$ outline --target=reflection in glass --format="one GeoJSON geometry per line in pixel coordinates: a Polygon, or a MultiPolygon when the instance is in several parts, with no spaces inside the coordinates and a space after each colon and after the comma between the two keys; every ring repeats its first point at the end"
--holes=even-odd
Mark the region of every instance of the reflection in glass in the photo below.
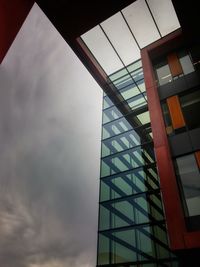
{"type": "Polygon", "coordinates": [[[100,199],[101,201],[105,201],[121,197],[129,196],[130,195],[145,192],[149,190],[154,190],[158,189],[159,185],[157,172],[155,164],[151,164],[148,166],[142,167],[131,170],[121,173],[113,175],[109,177],[103,178],[101,180],[100,199]]]}
{"type": "Polygon", "coordinates": [[[183,73],[186,75],[190,73],[195,71],[194,67],[192,63],[191,59],[189,55],[185,53],[181,53],[180,56],[179,60],[183,70],[183,73]]]}
{"type": "Polygon", "coordinates": [[[155,159],[151,128],[144,82],[143,71],[141,67],[141,61],[138,61],[111,75],[108,80],[111,85],[115,86],[117,96],[120,96],[121,101],[117,102],[117,106],[109,103],[108,96],[104,96],[103,125],[102,135],[101,166],[100,193],[99,216],[98,266],[106,265],[110,267],[117,263],[121,267],[126,265],[133,266],[138,263],[142,266],[154,266],[154,262],[161,259],[171,262],[167,239],[166,229],[163,223],[164,217],[161,198],[159,191],[159,181],[155,159]],[[141,263],[148,260],[148,265],[141,263]]]}
{"type": "Polygon", "coordinates": [[[162,66],[161,64],[155,67],[156,72],[158,80],[160,86],[172,81],[172,77],[169,66],[168,64],[163,62],[162,66]]]}
{"type": "Polygon", "coordinates": [[[162,102],[162,107],[163,115],[165,123],[166,129],[167,134],[169,135],[174,132],[171,119],[168,107],[165,101],[163,104],[162,102]]]}
{"type": "Polygon", "coordinates": [[[139,94],[140,92],[138,88],[135,84],[130,84],[130,85],[120,90],[120,92],[124,99],[126,100],[130,98],[139,94]]]}
{"type": "Polygon", "coordinates": [[[195,158],[194,154],[190,154],[182,157],[177,158],[176,160],[178,168],[178,173],[183,191],[184,197],[188,211],[188,216],[191,216],[200,215],[200,174],[195,158]]]}
{"type": "Polygon", "coordinates": [[[109,108],[109,107],[113,105],[113,103],[108,96],[105,96],[103,99],[103,109],[109,108]]]}
{"type": "Polygon", "coordinates": [[[145,144],[145,148],[137,147],[126,150],[124,150],[115,154],[102,158],[101,175],[101,177],[103,177],[122,172],[132,169],[150,164],[154,162],[155,160],[153,152],[153,148],[152,145],[147,146],[145,144]]]}
{"type": "Polygon", "coordinates": [[[180,100],[181,106],[184,116],[187,126],[189,129],[193,129],[199,127],[200,127],[200,120],[197,114],[200,114],[200,92],[199,87],[198,89],[191,93],[181,96],[180,95],[180,100]]]}
{"type": "MultiPolygon", "coordinates": [[[[144,194],[135,195],[125,198],[121,198],[119,197],[108,202],[101,202],[100,207],[100,214],[99,229],[104,230],[134,225],[135,224],[141,224],[148,223],[153,220],[163,220],[163,214],[160,196],[158,195],[150,195],[143,193],[144,194]]],[[[132,187],[134,188],[134,183],[132,183],[132,187]]],[[[120,187],[119,188],[120,191],[120,187]]]]}

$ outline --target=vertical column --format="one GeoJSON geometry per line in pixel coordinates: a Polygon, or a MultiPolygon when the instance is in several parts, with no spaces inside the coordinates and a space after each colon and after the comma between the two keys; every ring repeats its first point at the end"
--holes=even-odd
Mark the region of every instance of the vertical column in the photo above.
{"type": "Polygon", "coordinates": [[[146,89],[152,129],[154,141],[154,145],[157,162],[158,170],[160,178],[161,189],[165,210],[169,237],[170,241],[170,245],[172,249],[180,249],[185,247],[184,237],[185,227],[185,223],[178,189],[172,161],[171,158],[168,142],[165,130],[165,127],[162,115],[161,107],[156,85],[152,66],[147,48],[141,50],[141,55],[143,66],[146,89]]]}

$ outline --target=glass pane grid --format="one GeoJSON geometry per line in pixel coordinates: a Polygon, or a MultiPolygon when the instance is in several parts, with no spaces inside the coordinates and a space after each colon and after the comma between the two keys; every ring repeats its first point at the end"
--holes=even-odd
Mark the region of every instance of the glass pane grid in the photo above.
{"type": "Polygon", "coordinates": [[[99,235],[98,266],[114,266],[115,264],[136,263],[143,265],[145,261],[152,264],[161,260],[165,260],[169,263],[171,258],[168,246],[168,240],[165,227],[163,223],[165,222],[161,197],[159,191],[159,181],[155,159],[151,128],[146,95],[142,68],[139,65],[141,61],[137,61],[137,67],[132,64],[128,68],[123,69],[111,76],[113,80],[110,84],[115,86],[116,90],[116,94],[121,95],[123,100],[116,105],[107,99],[112,95],[103,96],[106,103],[106,105],[103,111],[102,149],[100,187],[99,220],[99,235]],[[138,90],[141,85],[142,91],[138,90]]]}

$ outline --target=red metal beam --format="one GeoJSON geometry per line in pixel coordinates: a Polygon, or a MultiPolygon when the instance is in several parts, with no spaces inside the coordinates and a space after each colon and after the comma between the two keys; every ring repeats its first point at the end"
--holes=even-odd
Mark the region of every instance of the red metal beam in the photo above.
{"type": "Polygon", "coordinates": [[[13,1],[5,0],[0,0],[0,53],[0,63],[1,63],[8,50],[17,34],[23,23],[31,8],[35,1],[33,0],[11,0],[13,1]]]}
{"type": "Polygon", "coordinates": [[[175,174],[172,160],[167,136],[164,122],[156,83],[152,63],[151,56],[155,57],[161,55],[169,49],[173,49],[182,42],[181,32],[179,30],[175,32],[141,50],[141,55],[144,73],[144,76],[148,100],[148,104],[150,115],[154,142],[155,152],[160,180],[161,190],[164,204],[167,226],[171,250],[180,250],[188,248],[195,248],[200,247],[200,233],[199,231],[191,233],[187,231],[185,223],[184,215],[175,174]]]}

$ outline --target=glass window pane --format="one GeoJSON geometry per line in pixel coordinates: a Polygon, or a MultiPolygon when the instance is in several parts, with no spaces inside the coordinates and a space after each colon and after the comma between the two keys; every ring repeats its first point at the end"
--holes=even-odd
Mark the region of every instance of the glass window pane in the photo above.
{"type": "Polygon", "coordinates": [[[142,67],[142,63],[141,60],[137,60],[139,61],[135,62],[132,64],[128,66],[127,67],[128,71],[131,72],[137,69],[142,67]]]}
{"type": "Polygon", "coordinates": [[[173,129],[171,120],[171,116],[170,116],[168,107],[166,103],[162,103],[162,110],[164,118],[166,129],[167,134],[169,134],[173,133],[174,130],[173,129]]]}
{"type": "Polygon", "coordinates": [[[105,109],[113,105],[113,103],[108,96],[105,96],[103,100],[103,109],[105,109]]]}
{"type": "Polygon", "coordinates": [[[160,1],[156,0],[147,0],[147,2],[150,8],[160,32],[161,32],[161,35],[164,36],[177,29],[180,28],[180,25],[175,11],[171,0],[164,0],[160,1]]]}
{"type": "Polygon", "coordinates": [[[140,57],[140,51],[135,41],[122,16],[120,12],[117,13],[102,23],[101,24],[101,25],[105,31],[108,36],[108,37],[117,51],[117,52],[121,58],[125,65],[127,65],[139,59],[140,57]]]}
{"type": "Polygon", "coordinates": [[[113,83],[116,87],[116,88],[120,90],[121,89],[130,85],[134,83],[133,79],[132,78],[128,73],[126,76],[122,76],[122,77],[114,81],[113,83]]]}
{"type": "Polygon", "coordinates": [[[154,162],[155,160],[153,152],[153,147],[150,147],[146,145],[142,148],[138,147],[126,150],[103,158],[102,160],[101,173],[102,178],[111,174],[116,174],[122,172],[142,166],[147,165],[148,165],[154,162]]]}
{"type": "Polygon", "coordinates": [[[134,97],[128,100],[127,101],[127,102],[129,106],[132,110],[135,110],[143,106],[147,105],[147,101],[146,100],[143,96],[142,94],[139,95],[134,97]]]}
{"type": "Polygon", "coordinates": [[[128,196],[137,193],[159,188],[158,187],[158,178],[156,172],[155,174],[156,169],[154,165],[153,169],[149,168],[146,168],[142,167],[119,174],[113,175],[110,179],[106,178],[106,180],[101,180],[101,201],[103,201],[118,198],[122,196],[128,196]],[[154,170],[154,175],[152,175],[152,174],[154,170]]]}
{"type": "Polygon", "coordinates": [[[123,65],[112,47],[103,32],[99,26],[97,26],[92,29],[81,36],[81,37],[95,57],[99,63],[108,75],[122,68],[124,66],[123,65]]]}
{"type": "Polygon", "coordinates": [[[103,230],[111,228],[110,227],[110,213],[111,213],[109,209],[106,208],[102,205],[100,205],[99,216],[99,230],[103,230]]]}
{"type": "Polygon", "coordinates": [[[147,111],[143,113],[138,115],[137,117],[141,123],[141,124],[145,124],[150,122],[150,119],[149,112],[147,111]]]}
{"type": "Polygon", "coordinates": [[[193,129],[199,127],[200,127],[200,120],[197,114],[200,114],[200,91],[199,89],[195,91],[194,92],[180,97],[180,101],[182,109],[187,126],[189,129],[193,129]]]}
{"type": "Polygon", "coordinates": [[[116,106],[113,106],[103,111],[103,124],[117,119],[121,117],[122,117],[122,113],[118,110],[116,106]]]}
{"type": "Polygon", "coordinates": [[[109,239],[101,234],[99,234],[98,243],[98,265],[109,264],[109,239]]]}
{"type": "Polygon", "coordinates": [[[135,251],[134,250],[135,245],[136,247],[135,240],[135,231],[133,230],[128,230],[126,231],[113,233],[113,235],[115,239],[116,240],[112,242],[112,263],[132,262],[137,260],[137,256],[135,251]]]}
{"type": "Polygon", "coordinates": [[[119,78],[120,78],[125,75],[128,74],[128,70],[127,72],[126,68],[124,68],[121,70],[116,72],[109,76],[110,80],[113,81],[119,78]]]}
{"type": "Polygon", "coordinates": [[[133,33],[141,48],[142,48],[159,39],[160,37],[154,22],[151,15],[145,2],[145,0],[138,0],[133,3],[124,9],[122,11],[133,33]]]}
{"type": "Polygon", "coordinates": [[[190,73],[195,71],[194,67],[192,63],[189,55],[183,55],[185,56],[180,56],[180,58],[179,58],[183,71],[184,74],[186,75],[190,73]]]}
{"type": "Polygon", "coordinates": [[[181,182],[188,211],[189,216],[191,216],[200,215],[200,191],[199,193],[200,185],[200,173],[196,163],[195,156],[192,154],[189,155],[177,158],[176,160],[178,167],[178,173],[180,177],[181,182]]]}
{"type": "Polygon", "coordinates": [[[144,79],[143,70],[141,67],[140,69],[139,69],[135,71],[131,72],[131,75],[136,82],[142,79],[144,79]]]}
{"type": "Polygon", "coordinates": [[[144,80],[141,80],[137,82],[137,84],[141,92],[145,92],[146,90],[146,89],[145,85],[144,80]]]}
{"type": "Polygon", "coordinates": [[[159,84],[160,86],[165,84],[169,82],[171,82],[172,78],[172,77],[169,66],[168,64],[164,64],[164,65],[157,67],[156,68],[156,73],[158,78],[159,84]]]}
{"type": "Polygon", "coordinates": [[[144,143],[146,140],[141,139],[137,133],[136,131],[132,130],[133,131],[129,131],[109,139],[103,140],[102,147],[102,157],[112,154],[138,146],[142,143],[144,143]]]}
{"type": "MultiPolygon", "coordinates": [[[[143,230],[138,229],[137,234],[137,240],[138,248],[142,251],[148,255],[153,256],[155,255],[155,248],[154,243],[150,236],[151,235],[153,235],[153,231],[152,227],[145,227],[141,229],[143,230]]],[[[138,258],[141,260],[144,258],[141,256],[138,258]]]]}
{"type": "Polygon", "coordinates": [[[130,85],[120,90],[120,92],[124,99],[126,100],[130,98],[139,94],[140,92],[136,85],[134,84],[130,84],[130,85]]]}
{"type": "MultiPolygon", "coordinates": [[[[137,197],[134,196],[130,197],[126,200],[118,198],[109,202],[105,202],[100,204],[100,230],[106,230],[110,228],[115,228],[129,226],[136,224],[148,223],[152,220],[163,220],[163,214],[159,204],[152,200],[156,199],[156,196],[148,196],[147,197],[145,193],[141,196],[137,197]],[[154,211],[152,214],[152,208],[154,211]]],[[[128,195],[131,195],[130,189],[134,188],[136,186],[132,182],[132,188],[129,186],[131,185],[124,182],[124,184],[121,183],[120,186],[118,183],[118,190],[121,190],[121,185],[123,186],[123,191],[129,192],[128,195]]],[[[113,188],[115,188],[116,184],[113,184],[113,188]]],[[[123,196],[123,192],[120,196],[121,197],[123,196]]]]}
{"type": "Polygon", "coordinates": [[[101,179],[100,186],[100,201],[105,201],[111,199],[110,192],[111,190],[109,185],[107,184],[102,180],[101,179]]]}
{"type": "Polygon", "coordinates": [[[103,139],[114,136],[120,134],[124,132],[132,129],[132,127],[127,120],[123,117],[108,123],[104,125],[103,126],[103,139]]]}

